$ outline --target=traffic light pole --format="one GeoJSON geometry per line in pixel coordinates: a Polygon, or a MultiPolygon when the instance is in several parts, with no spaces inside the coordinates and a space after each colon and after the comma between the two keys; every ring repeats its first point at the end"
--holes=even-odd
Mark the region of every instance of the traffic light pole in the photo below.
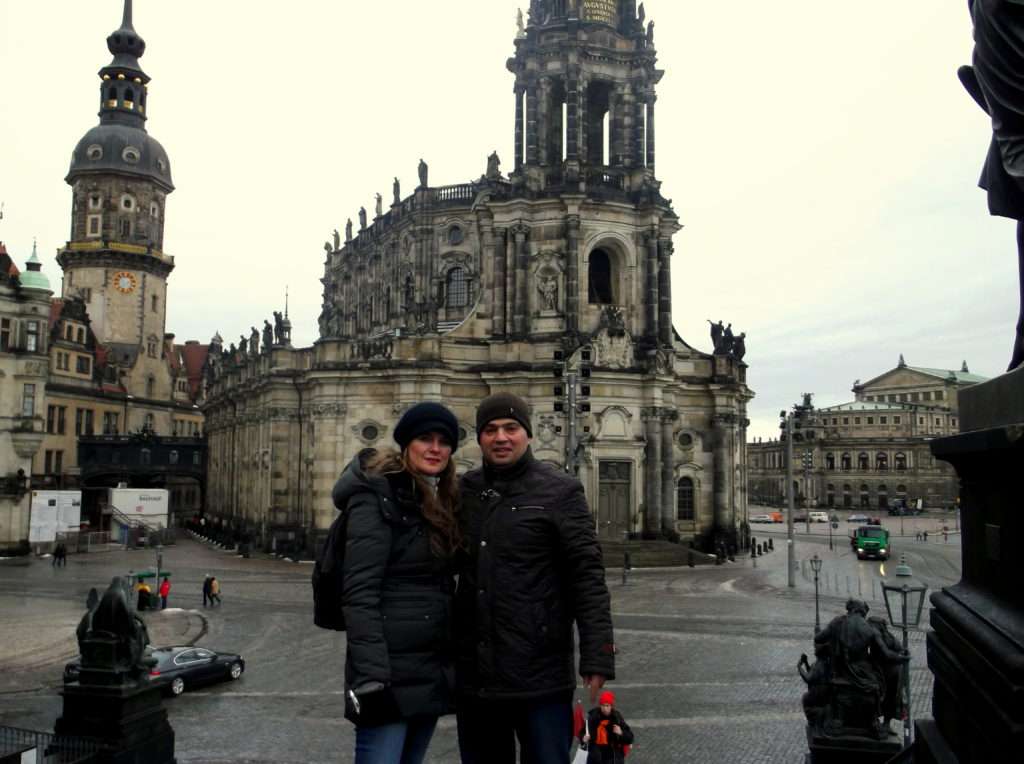
{"type": "Polygon", "coordinates": [[[794,505],[795,505],[793,484],[794,480],[793,459],[793,413],[786,413],[785,418],[786,448],[787,498],[787,546],[788,584],[789,588],[795,588],[795,564],[794,505]]]}

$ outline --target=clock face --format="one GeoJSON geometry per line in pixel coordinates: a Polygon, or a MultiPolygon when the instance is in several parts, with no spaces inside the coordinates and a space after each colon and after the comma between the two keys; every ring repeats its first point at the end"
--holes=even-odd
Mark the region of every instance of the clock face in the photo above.
{"type": "Polygon", "coordinates": [[[119,272],[114,275],[113,280],[114,287],[123,294],[129,294],[133,292],[137,285],[137,280],[134,274],[127,272],[119,272]]]}

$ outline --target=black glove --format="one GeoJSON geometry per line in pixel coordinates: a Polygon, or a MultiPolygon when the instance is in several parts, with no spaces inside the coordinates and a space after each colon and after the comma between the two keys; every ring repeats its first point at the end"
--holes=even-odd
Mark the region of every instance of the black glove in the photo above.
{"type": "Polygon", "coordinates": [[[376,726],[397,721],[401,718],[400,713],[390,688],[380,682],[368,682],[356,688],[347,690],[345,698],[345,716],[359,726],[376,726]]]}

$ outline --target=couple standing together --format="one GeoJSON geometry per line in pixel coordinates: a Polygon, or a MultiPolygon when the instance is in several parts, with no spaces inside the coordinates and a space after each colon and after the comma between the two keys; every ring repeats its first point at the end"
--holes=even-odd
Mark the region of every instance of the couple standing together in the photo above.
{"type": "Polygon", "coordinates": [[[456,710],[462,764],[514,764],[518,737],[522,763],[568,764],[573,733],[572,698],[576,683],[573,624],[580,630],[580,676],[594,699],[606,680],[614,678],[614,648],[609,595],[591,514],[579,480],[535,459],[529,446],[532,434],[528,404],[506,392],[484,399],[476,413],[477,436],[484,465],[457,479],[451,455],[458,445],[458,421],[444,405],[428,402],[415,405],[403,415],[393,431],[400,451],[364,452],[350,463],[333,489],[334,504],[348,513],[344,562],[343,609],[347,626],[346,717],[356,724],[356,764],[418,764],[422,762],[439,717],[456,710]]]}

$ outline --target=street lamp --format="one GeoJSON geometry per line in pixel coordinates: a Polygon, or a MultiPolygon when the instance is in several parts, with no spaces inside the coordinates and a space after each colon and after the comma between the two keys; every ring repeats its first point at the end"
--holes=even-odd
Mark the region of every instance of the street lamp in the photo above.
{"type": "Polygon", "coordinates": [[[814,631],[816,635],[820,630],[819,588],[819,574],[822,568],[823,560],[815,553],[810,561],[811,568],[814,574],[815,596],[815,626],[814,631]]]}
{"type": "MultiPolygon", "coordinates": [[[[908,650],[908,628],[917,627],[921,619],[927,586],[913,580],[910,566],[906,564],[905,557],[901,555],[901,563],[896,569],[897,582],[890,583],[888,579],[882,582],[882,587],[888,618],[893,627],[902,630],[902,644],[905,655],[908,650]]],[[[911,746],[911,704],[909,682],[909,659],[903,665],[904,737],[904,748],[911,746]]]]}

